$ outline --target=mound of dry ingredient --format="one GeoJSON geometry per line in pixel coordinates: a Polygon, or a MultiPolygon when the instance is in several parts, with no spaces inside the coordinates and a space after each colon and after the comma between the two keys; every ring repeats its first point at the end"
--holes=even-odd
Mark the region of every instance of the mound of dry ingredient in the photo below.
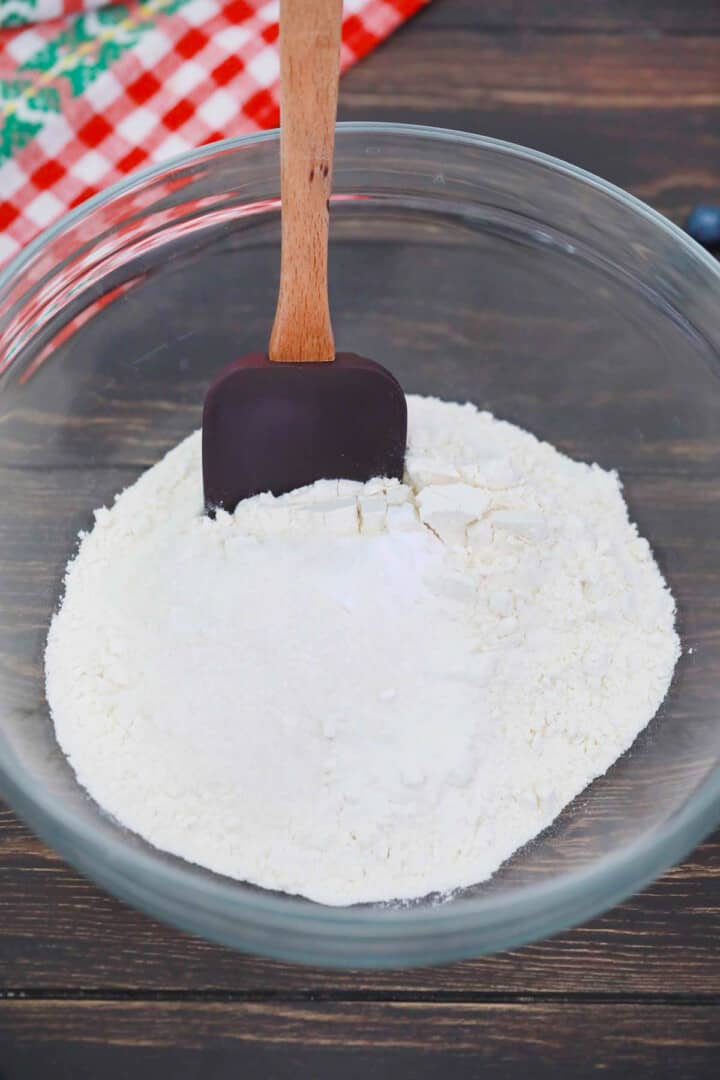
{"type": "Polygon", "coordinates": [[[674,603],[647,544],[629,520],[617,475],[570,459],[533,435],[469,406],[412,396],[406,481],[323,481],[283,497],[259,496],[213,521],[202,515],[199,432],[184,441],[97,516],[68,569],[65,597],[50,629],[46,660],[48,696],[57,736],[81,783],[105,810],[159,848],[232,877],[334,904],[409,898],[479,882],[551,822],[564,806],[629,747],[666,695],[679,652],[674,603]]]}

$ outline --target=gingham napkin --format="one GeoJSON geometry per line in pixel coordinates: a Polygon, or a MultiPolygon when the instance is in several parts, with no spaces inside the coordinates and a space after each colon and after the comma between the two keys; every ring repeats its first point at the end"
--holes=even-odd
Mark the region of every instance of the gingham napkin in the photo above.
{"type": "MultiPolygon", "coordinates": [[[[103,5],[103,0],[0,0],[0,264],[13,255],[31,238],[67,210],[133,170],[218,139],[278,125],[278,0],[137,0],[103,5]]],[[[428,0],[345,0],[341,63],[343,71],[363,56],[428,0]]]]}

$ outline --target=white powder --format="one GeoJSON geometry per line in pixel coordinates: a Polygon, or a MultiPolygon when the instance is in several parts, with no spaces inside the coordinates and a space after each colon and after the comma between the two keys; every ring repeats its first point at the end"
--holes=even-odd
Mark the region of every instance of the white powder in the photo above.
{"type": "Polygon", "coordinates": [[[569,801],[625,751],[654,714],[667,691],[679,652],[672,600],[645,541],[630,522],[616,475],[571,460],[532,435],[468,406],[411,396],[407,482],[322,482],[279,499],[263,495],[212,521],[202,515],[199,432],[188,439],[103,510],[68,570],[65,600],[49,631],[46,690],[60,743],[86,790],[111,814],[158,847],[235,878],[334,904],[413,897],[479,882],[549,823],[569,801]]]}

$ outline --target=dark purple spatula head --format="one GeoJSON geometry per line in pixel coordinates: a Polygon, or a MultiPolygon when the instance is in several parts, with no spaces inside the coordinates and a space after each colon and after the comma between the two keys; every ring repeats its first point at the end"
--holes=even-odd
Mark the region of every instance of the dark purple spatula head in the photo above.
{"type": "Polygon", "coordinates": [[[349,353],[338,354],[334,361],[319,363],[276,363],[259,353],[247,355],[224,369],[210,387],[204,403],[202,456],[205,504],[209,512],[221,508],[231,512],[241,500],[267,491],[279,495],[322,479],[342,478],[365,481],[377,476],[403,477],[407,433],[406,397],[394,376],[374,361],[349,353]]]}

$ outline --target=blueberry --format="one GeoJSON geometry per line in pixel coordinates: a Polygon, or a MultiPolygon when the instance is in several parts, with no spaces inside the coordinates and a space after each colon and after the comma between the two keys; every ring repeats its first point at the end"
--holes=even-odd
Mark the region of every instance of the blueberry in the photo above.
{"type": "Polygon", "coordinates": [[[703,246],[712,251],[720,249],[720,205],[699,204],[691,212],[686,223],[686,230],[690,236],[703,246]]]}

